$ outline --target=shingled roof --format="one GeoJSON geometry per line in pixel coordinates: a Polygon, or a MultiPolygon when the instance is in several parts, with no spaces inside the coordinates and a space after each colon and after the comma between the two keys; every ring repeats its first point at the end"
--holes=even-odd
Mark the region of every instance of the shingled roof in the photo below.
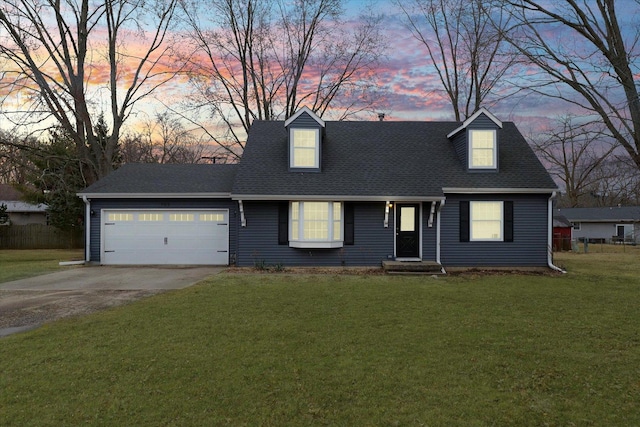
{"type": "Polygon", "coordinates": [[[556,212],[564,216],[573,222],[635,222],[640,221],[640,206],[635,206],[619,207],[602,207],[580,208],[565,208],[557,209],[556,212]]]}
{"type": "Polygon", "coordinates": [[[285,198],[289,196],[330,197],[335,199],[356,197],[391,200],[405,198],[425,199],[440,198],[447,189],[544,189],[552,191],[558,188],[513,123],[504,121],[500,136],[499,171],[481,172],[469,172],[457,155],[447,135],[460,126],[461,122],[327,122],[322,139],[322,172],[290,172],[288,168],[288,154],[287,131],[282,121],[255,121],[251,128],[232,192],[234,198],[285,198]]]}
{"type": "Polygon", "coordinates": [[[109,175],[83,190],[79,195],[94,196],[104,196],[108,195],[112,197],[128,195],[224,194],[228,195],[231,191],[236,171],[237,165],[232,164],[126,164],[109,175]]]}

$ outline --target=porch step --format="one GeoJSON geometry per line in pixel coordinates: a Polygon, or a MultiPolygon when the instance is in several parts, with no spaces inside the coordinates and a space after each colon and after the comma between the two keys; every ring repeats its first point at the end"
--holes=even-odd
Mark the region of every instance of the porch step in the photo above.
{"type": "Polygon", "coordinates": [[[443,274],[442,265],[433,261],[383,261],[382,264],[383,269],[386,273],[393,274],[443,274]]]}

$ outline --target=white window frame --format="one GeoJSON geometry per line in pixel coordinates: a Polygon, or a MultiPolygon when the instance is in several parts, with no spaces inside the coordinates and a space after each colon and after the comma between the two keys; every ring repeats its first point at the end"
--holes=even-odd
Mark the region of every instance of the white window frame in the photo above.
{"type": "Polygon", "coordinates": [[[289,246],[296,248],[340,248],[344,246],[344,203],[335,201],[293,201],[289,203],[289,246]],[[320,240],[316,239],[311,240],[304,238],[304,207],[305,203],[328,203],[327,236],[329,238],[320,240]],[[293,239],[294,233],[293,204],[298,203],[298,219],[294,220],[297,222],[297,239],[293,239]],[[339,220],[334,218],[334,204],[340,204],[340,216],[339,220]],[[339,239],[334,239],[334,233],[336,225],[340,228],[339,233],[339,239]]]}
{"type": "Polygon", "coordinates": [[[572,228],[577,231],[581,230],[581,224],[580,222],[576,222],[572,224],[572,228]]]}
{"type": "Polygon", "coordinates": [[[468,144],[468,165],[469,169],[497,169],[497,131],[494,129],[470,129],[468,132],[469,143],[468,144]],[[492,159],[492,165],[485,165],[477,166],[473,164],[473,154],[474,150],[473,146],[474,136],[475,133],[483,133],[485,132],[492,133],[493,138],[492,159]]]}
{"type": "MultiPolygon", "coordinates": [[[[504,242],[504,201],[471,201],[469,204],[469,224],[470,228],[469,233],[469,241],[481,241],[504,242]],[[474,223],[482,221],[483,220],[474,219],[474,207],[485,203],[498,203],[500,206],[500,229],[499,237],[495,238],[474,238],[474,223]]],[[[491,221],[497,221],[496,219],[491,221]]]]}
{"type": "Polygon", "coordinates": [[[311,128],[290,128],[289,133],[289,138],[290,142],[289,146],[290,150],[289,149],[290,169],[319,169],[320,165],[320,130],[311,128]],[[311,150],[313,148],[300,147],[295,147],[295,133],[300,131],[307,132],[314,132],[315,138],[315,145],[313,149],[315,152],[314,156],[314,165],[310,166],[303,166],[295,165],[295,157],[296,149],[311,150]]]}

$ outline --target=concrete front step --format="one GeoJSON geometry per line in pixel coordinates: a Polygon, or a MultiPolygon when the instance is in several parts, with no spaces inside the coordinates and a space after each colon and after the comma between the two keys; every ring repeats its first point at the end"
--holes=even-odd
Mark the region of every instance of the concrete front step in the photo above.
{"type": "Polygon", "coordinates": [[[433,261],[383,261],[382,264],[383,269],[386,273],[395,274],[444,274],[444,272],[441,264],[433,261]]]}

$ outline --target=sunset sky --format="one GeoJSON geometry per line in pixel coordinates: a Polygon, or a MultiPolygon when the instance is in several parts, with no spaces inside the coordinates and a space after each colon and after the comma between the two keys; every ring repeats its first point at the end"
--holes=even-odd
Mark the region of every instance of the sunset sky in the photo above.
{"type": "MultiPolygon", "coordinates": [[[[414,37],[404,24],[401,13],[389,0],[376,2],[377,9],[385,12],[385,28],[389,42],[387,52],[388,60],[381,68],[381,79],[393,91],[387,100],[387,116],[392,120],[419,120],[452,119],[453,115],[448,100],[442,97],[440,83],[427,57],[426,48],[414,37]]],[[[558,116],[571,112],[578,112],[573,105],[530,93],[522,93],[499,102],[490,109],[502,120],[515,121],[524,134],[533,132],[548,124],[558,116]]],[[[629,30],[630,41],[640,25],[640,6],[635,0],[616,0],[616,8],[622,26],[629,30]]],[[[348,2],[348,11],[355,15],[366,1],[352,0],[348,2]]],[[[566,43],[563,32],[549,33],[550,40],[555,38],[557,42],[566,43]]],[[[527,71],[513,78],[514,79],[527,79],[527,71]]],[[[636,53],[640,47],[636,46],[636,53]]]]}
{"type": "MultiPolygon", "coordinates": [[[[345,18],[347,25],[357,22],[358,13],[365,8],[384,15],[383,30],[385,41],[385,58],[380,64],[376,72],[380,87],[385,92],[380,107],[380,112],[385,112],[387,120],[453,120],[453,114],[449,102],[441,93],[442,87],[428,58],[426,49],[411,33],[404,24],[402,13],[392,4],[391,0],[377,0],[373,4],[368,0],[350,0],[346,3],[345,18]]],[[[552,120],[576,109],[570,104],[527,93],[521,93],[498,102],[489,108],[499,119],[506,121],[514,121],[525,135],[533,133],[548,125],[552,120]]],[[[171,105],[180,101],[188,90],[184,80],[175,79],[158,92],[155,100],[151,98],[145,101],[136,117],[140,119],[151,118],[154,112],[160,112],[165,108],[163,104],[171,105]]],[[[640,7],[635,0],[617,0],[616,5],[623,26],[629,29],[629,38],[640,24],[640,7]]],[[[532,71],[522,67],[516,70],[519,74],[512,79],[526,79],[532,71]]],[[[96,68],[92,77],[96,81],[106,81],[108,76],[96,68]]],[[[101,105],[99,88],[95,93],[96,107],[108,110],[108,104],[101,105]]],[[[550,38],[564,44],[563,33],[549,33],[550,38]]]]}

